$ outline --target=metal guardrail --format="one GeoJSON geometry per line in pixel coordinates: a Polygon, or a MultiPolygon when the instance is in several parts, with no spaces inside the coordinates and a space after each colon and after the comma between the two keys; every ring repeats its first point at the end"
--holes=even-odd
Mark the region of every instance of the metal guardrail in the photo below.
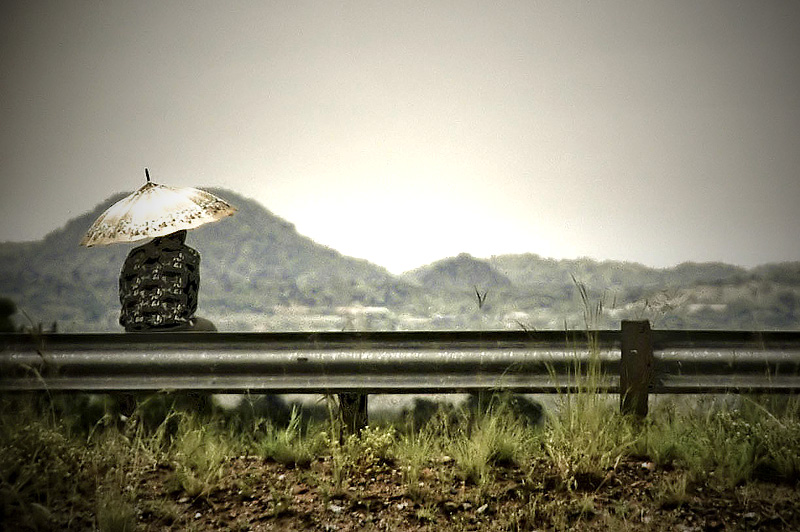
{"type": "Polygon", "coordinates": [[[656,330],[651,332],[655,364],[650,386],[651,393],[785,393],[800,392],[800,332],[758,331],[674,331],[656,330]]]}
{"type": "MultiPolygon", "coordinates": [[[[42,334],[36,337],[17,335],[0,335],[0,391],[48,390],[115,391],[141,391],[189,389],[216,392],[322,393],[421,393],[462,392],[503,388],[516,391],[545,393],[568,389],[565,380],[589,354],[586,333],[545,332],[537,333],[493,331],[483,332],[256,333],[42,334]]],[[[614,332],[601,332],[597,334],[602,369],[609,374],[617,372],[613,352],[619,340],[614,332]]],[[[607,390],[616,386],[611,378],[603,384],[607,390]]]]}
{"type": "Polygon", "coordinates": [[[738,392],[784,393],[800,391],[800,332],[650,331],[649,324],[632,332],[630,326],[648,322],[623,322],[622,331],[533,331],[254,333],[194,333],[190,332],[119,334],[0,334],[0,393],[43,390],[101,392],[127,391],[198,390],[212,392],[319,393],[441,393],[501,390],[530,393],[550,393],[577,389],[584,385],[579,377],[593,362],[601,375],[593,382],[593,390],[614,393],[638,387],[645,397],[647,393],[715,393],[738,392]]]}

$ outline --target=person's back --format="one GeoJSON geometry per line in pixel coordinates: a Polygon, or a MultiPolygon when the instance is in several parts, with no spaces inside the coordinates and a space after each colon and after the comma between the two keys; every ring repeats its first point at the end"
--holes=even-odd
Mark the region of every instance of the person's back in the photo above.
{"type": "Polygon", "coordinates": [[[191,320],[197,308],[199,283],[199,270],[200,256],[196,251],[185,244],[186,231],[180,231],[156,239],[132,250],[129,254],[121,271],[119,282],[119,293],[121,308],[119,323],[129,332],[150,330],[190,328],[192,324],[191,320]]]}

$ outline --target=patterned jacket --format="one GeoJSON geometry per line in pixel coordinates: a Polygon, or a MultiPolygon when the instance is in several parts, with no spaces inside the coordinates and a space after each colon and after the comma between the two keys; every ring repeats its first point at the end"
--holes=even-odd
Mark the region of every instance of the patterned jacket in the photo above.
{"type": "Polygon", "coordinates": [[[127,331],[139,331],[187,325],[197,308],[199,283],[199,269],[200,257],[198,252],[184,244],[185,232],[157,238],[146,244],[133,249],[128,255],[121,272],[119,282],[119,295],[121,306],[119,322],[127,331]]]}

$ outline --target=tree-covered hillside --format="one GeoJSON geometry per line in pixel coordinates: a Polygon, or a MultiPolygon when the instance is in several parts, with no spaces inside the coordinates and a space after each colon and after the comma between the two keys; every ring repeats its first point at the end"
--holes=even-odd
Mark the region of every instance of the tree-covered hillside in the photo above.
{"type": "Polygon", "coordinates": [[[554,316],[564,316],[568,323],[579,324],[587,320],[600,327],[618,327],[621,319],[649,319],[658,327],[679,329],[698,328],[721,329],[771,329],[800,330],[800,262],[769,264],[750,269],[717,262],[705,263],[686,262],[671,268],[656,269],[633,263],[588,259],[560,260],[546,259],[534,254],[493,256],[489,261],[497,270],[513,281],[515,295],[507,295],[534,315],[532,322],[539,327],[557,326],[554,316]],[[533,307],[524,303],[526,299],[538,301],[533,307]],[[552,312],[542,312],[549,307],[552,312]]]}
{"type": "MultiPolygon", "coordinates": [[[[617,328],[621,319],[650,319],[657,328],[800,329],[800,263],[767,264],[750,270],[721,263],[685,263],[672,268],[654,269],[640,264],[589,259],[555,260],[533,254],[505,255],[482,259],[465,254],[443,259],[397,277],[368,261],[347,257],[300,234],[291,225],[252,200],[227,190],[211,190],[237,207],[236,215],[190,232],[187,243],[199,251],[202,258],[199,314],[212,320],[222,330],[461,329],[489,329],[508,328],[555,329],[591,326],[617,328]]],[[[14,317],[19,325],[57,322],[61,331],[119,331],[117,284],[119,270],[133,244],[85,249],[78,244],[90,224],[121,195],[111,198],[37,242],[0,244],[0,296],[12,299],[21,311],[14,317]]]]}
{"type": "MultiPolygon", "coordinates": [[[[187,243],[201,253],[201,287],[198,313],[217,322],[220,327],[257,328],[260,317],[293,309],[299,314],[330,313],[339,307],[365,307],[386,306],[399,310],[424,298],[423,290],[393,276],[385,269],[363,260],[346,257],[299,234],[292,225],[274,215],[254,201],[229,191],[211,189],[237,207],[235,216],[190,232],[187,243]]],[[[61,330],[118,330],[118,274],[127,254],[136,244],[118,244],[87,249],[79,246],[80,239],[91,224],[107,207],[122,196],[115,196],[37,242],[0,244],[0,295],[11,299],[36,322],[58,322],[61,330]]]]}

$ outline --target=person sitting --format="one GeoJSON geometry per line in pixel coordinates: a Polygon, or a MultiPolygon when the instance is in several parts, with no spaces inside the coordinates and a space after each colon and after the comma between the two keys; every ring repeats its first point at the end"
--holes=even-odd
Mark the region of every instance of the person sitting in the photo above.
{"type": "MultiPolygon", "coordinates": [[[[121,307],[119,322],[127,332],[173,331],[217,331],[212,321],[194,316],[198,303],[200,254],[185,244],[187,230],[182,230],[157,238],[130,251],[121,271],[119,281],[119,296],[121,307]]],[[[171,401],[175,404],[179,403],[196,412],[210,412],[212,403],[209,395],[191,391],[172,395],[171,401]]],[[[135,412],[142,393],[118,393],[119,413],[126,418],[135,412]]]]}
{"type": "Polygon", "coordinates": [[[198,302],[200,254],[185,244],[187,230],[182,230],[157,238],[130,251],[121,271],[119,281],[119,296],[121,307],[119,322],[127,332],[188,330],[199,330],[216,331],[216,327],[209,320],[194,317],[198,302]]]}

